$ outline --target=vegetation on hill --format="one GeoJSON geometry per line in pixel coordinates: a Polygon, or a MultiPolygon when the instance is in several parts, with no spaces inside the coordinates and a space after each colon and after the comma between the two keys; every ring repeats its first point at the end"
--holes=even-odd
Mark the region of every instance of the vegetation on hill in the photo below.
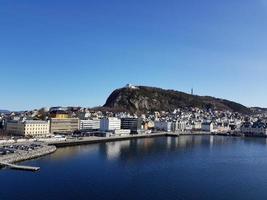
{"type": "Polygon", "coordinates": [[[126,88],[116,89],[108,98],[104,106],[104,107],[109,108],[123,109],[132,112],[158,111],[172,111],[177,108],[196,107],[204,109],[208,109],[227,110],[235,112],[244,113],[250,113],[250,109],[240,104],[235,102],[217,98],[206,96],[202,96],[192,95],[182,92],[171,90],[167,90],[159,88],[142,86],[138,86],[138,89],[126,88]]]}

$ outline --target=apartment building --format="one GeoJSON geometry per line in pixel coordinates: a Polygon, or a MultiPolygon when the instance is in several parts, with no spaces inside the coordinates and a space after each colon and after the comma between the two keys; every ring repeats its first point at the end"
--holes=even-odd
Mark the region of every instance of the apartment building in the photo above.
{"type": "Polygon", "coordinates": [[[100,128],[100,119],[91,119],[87,120],[80,120],[80,130],[99,130],[100,128]]]}
{"type": "Polygon", "coordinates": [[[8,121],[6,124],[6,131],[8,134],[15,135],[23,136],[28,137],[44,137],[48,135],[49,135],[50,123],[49,121],[35,120],[27,120],[23,121],[8,121]]]}
{"type": "Polygon", "coordinates": [[[121,120],[115,117],[112,117],[108,118],[102,118],[100,121],[100,130],[103,131],[113,131],[119,129],[121,129],[121,120]]]}
{"type": "Polygon", "coordinates": [[[139,130],[143,129],[142,123],[142,119],[138,118],[121,118],[121,129],[130,129],[131,131],[131,133],[138,133],[138,129],[139,130]]]}
{"type": "Polygon", "coordinates": [[[75,131],[79,129],[79,119],[77,118],[51,118],[50,121],[50,132],[53,134],[71,134],[75,131]]]}

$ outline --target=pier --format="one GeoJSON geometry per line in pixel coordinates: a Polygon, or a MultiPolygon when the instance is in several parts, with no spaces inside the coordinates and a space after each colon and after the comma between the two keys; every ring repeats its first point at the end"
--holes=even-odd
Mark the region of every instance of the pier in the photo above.
{"type": "MultiPolygon", "coordinates": [[[[37,167],[29,166],[14,164],[16,163],[32,159],[37,158],[42,156],[47,155],[56,151],[56,147],[54,146],[49,146],[45,144],[42,144],[36,148],[29,151],[29,150],[22,149],[16,148],[11,149],[15,152],[5,155],[1,155],[0,158],[0,168],[8,168],[16,170],[31,171],[36,171],[40,170],[40,167],[37,167]]],[[[30,143],[27,144],[25,143],[21,144],[16,144],[16,146],[20,146],[19,145],[26,147],[24,146],[30,146],[30,143]]],[[[13,147],[8,147],[11,148],[13,147]]]]}
{"type": "Polygon", "coordinates": [[[10,164],[10,163],[1,162],[0,165],[11,168],[12,169],[18,170],[31,171],[36,171],[40,170],[40,167],[25,166],[23,165],[10,164]]]}

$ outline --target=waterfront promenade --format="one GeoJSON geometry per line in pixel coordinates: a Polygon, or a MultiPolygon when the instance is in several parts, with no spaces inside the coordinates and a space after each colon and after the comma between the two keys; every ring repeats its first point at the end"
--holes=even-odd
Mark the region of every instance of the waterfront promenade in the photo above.
{"type": "Polygon", "coordinates": [[[64,147],[69,146],[82,145],[98,143],[105,142],[119,141],[126,140],[142,138],[163,137],[161,136],[174,136],[176,137],[180,135],[177,133],[159,132],[160,133],[142,134],[135,135],[121,136],[103,137],[89,136],[91,137],[84,137],[68,139],[65,141],[61,141],[49,142],[48,145],[52,145],[58,147],[64,147]]]}
{"type": "Polygon", "coordinates": [[[149,138],[166,136],[173,137],[178,137],[181,135],[211,135],[211,133],[209,132],[192,132],[194,133],[188,132],[156,132],[158,133],[144,134],[133,135],[123,136],[101,137],[89,136],[91,137],[84,137],[68,139],[65,141],[61,141],[49,142],[48,145],[53,145],[57,147],[64,147],[69,146],[82,145],[98,143],[105,142],[119,141],[126,140],[142,138],[149,138]]]}

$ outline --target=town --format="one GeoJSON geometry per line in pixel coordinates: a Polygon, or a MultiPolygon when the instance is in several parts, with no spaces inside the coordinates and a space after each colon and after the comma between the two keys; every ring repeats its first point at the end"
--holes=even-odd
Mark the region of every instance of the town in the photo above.
{"type": "MultiPolygon", "coordinates": [[[[261,137],[267,137],[267,114],[265,109],[257,108],[246,108],[252,112],[248,115],[241,112],[230,111],[225,109],[216,109],[209,106],[205,109],[191,106],[181,107],[176,108],[171,111],[151,111],[135,112],[126,109],[122,110],[117,107],[108,107],[106,106],[93,108],[75,107],[66,107],[58,106],[18,112],[12,112],[5,110],[0,111],[0,166],[23,170],[37,171],[39,167],[15,165],[14,163],[35,158],[56,152],[57,148],[69,146],[134,139],[141,138],[164,136],[177,137],[181,135],[211,135],[261,137]]],[[[145,95],[161,95],[165,93],[159,89],[134,86],[128,83],[125,87],[115,91],[122,91],[124,94],[150,91],[145,95]]],[[[192,89],[190,98],[198,98],[194,95],[192,89]]],[[[175,93],[177,99],[181,93],[175,93]]],[[[167,95],[172,96],[167,90],[167,95]]],[[[117,98],[129,98],[121,97],[117,96],[117,98]]],[[[112,93],[110,97],[112,99],[112,93]]]]}
{"type": "Polygon", "coordinates": [[[88,108],[74,107],[52,107],[50,108],[43,108],[39,110],[20,112],[11,112],[1,113],[0,120],[0,131],[1,143],[11,143],[15,141],[22,141],[26,139],[30,139],[37,138],[45,140],[63,140],[67,137],[88,137],[92,136],[99,137],[114,137],[155,133],[160,132],[171,132],[179,134],[189,134],[204,133],[230,135],[258,136],[267,137],[267,117],[266,113],[251,115],[243,115],[239,113],[233,113],[229,111],[207,110],[196,108],[176,109],[172,112],[161,111],[155,112],[148,112],[139,116],[125,112],[96,111],[88,108]]]}

